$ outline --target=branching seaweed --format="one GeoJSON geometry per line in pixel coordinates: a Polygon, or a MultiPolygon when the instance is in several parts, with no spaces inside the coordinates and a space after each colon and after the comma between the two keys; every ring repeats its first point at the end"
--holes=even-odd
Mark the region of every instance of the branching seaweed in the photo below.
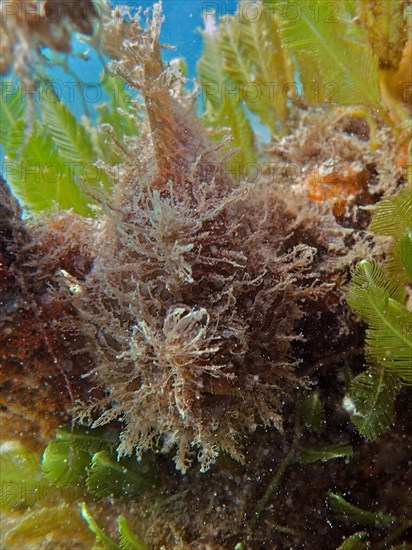
{"type": "Polygon", "coordinates": [[[270,132],[278,134],[290,124],[294,106],[305,109],[309,106],[318,105],[331,109],[341,106],[350,107],[349,111],[366,118],[372,129],[377,114],[393,125],[408,126],[410,99],[406,97],[403,89],[408,78],[406,66],[410,63],[406,29],[411,22],[407,15],[408,0],[380,2],[364,0],[333,3],[328,0],[301,0],[295,4],[276,0],[254,3],[254,17],[246,17],[249,3],[241,1],[235,16],[225,16],[217,26],[212,13],[207,12],[204,36],[205,49],[198,66],[199,76],[203,91],[202,95],[206,109],[205,124],[214,129],[225,126],[230,128],[235,145],[242,150],[234,159],[243,166],[251,162],[254,140],[249,113],[254,113],[270,132]],[[239,131],[240,122],[243,132],[239,131]]]}
{"type": "Polygon", "coordinates": [[[385,198],[377,205],[371,227],[376,233],[392,237],[387,260],[383,266],[372,260],[364,260],[357,265],[353,278],[353,283],[348,298],[348,302],[367,324],[366,340],[369,369],[355,378],[351,384],[346,405],[352,416],[352,420],[360,432],[372,440],[385,431],[393,422],[393,402],[401,383],[410,385],[412,381],[412,313],[407,306],[407,287],[411,282],[412,244],[410,238],[412,193],[410,187],[405,187],[396,195],[385,198]]]}

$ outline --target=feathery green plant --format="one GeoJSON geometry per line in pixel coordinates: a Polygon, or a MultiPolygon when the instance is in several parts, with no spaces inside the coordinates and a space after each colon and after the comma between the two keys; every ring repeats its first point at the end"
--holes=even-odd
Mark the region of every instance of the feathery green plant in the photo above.
{"type": "Polygon", "coordinates": [[[286,98],[282,91],[283,86],[292,80],[292,69],[290,61],[279,39],[277,24],[266,3],[261,5],[261,16],[252,21],[245,17],[244,12],[246,2],[242,0],[239,5],[239,18],[228,16],[222,19],[219,29],[212,24],[203,31],[204,51],[197,68],[199,80],[203,90],[203,98],[206,110],[204,117],[206,124],[212,128],[229,128],[234,146],[241,150],[232,158],[231,165],[237,164],[241,167],[254,162],[256,154],[254,136],[250,116],[254,115],[273,132],[281,131],[287,117],[288,108],[286,98]]]}
{"type": "Polygon", "coordinates": [[[387,371],[397,375],[406,384],[412,384],[412,312],[407,309],[404,304],[399,301],[397,289],[386,277],[383,268],[376,262],[372,260],[364,260],[358,264],[352,280],[353,285],[347,301],[357,311],[368,325],[367,334],[368,357],[375,363],[383,363],[387,371]]]}
{"type": "Polygon", "coordinates": [[[254,161],[254,137],[250,122],[244,109],[237,97],[238,93],[235,88],[235,83],[225,71],[218,40],[214,37],[203,31],[203,39],[205,47],[205,53],[198,65],[199,80],[202,86],[206,110],[204,116],[204,120],[208,126],[218,131],[215,135],[216,139],[221,139],[224,133],[225,126],[230,129],[233,146],[239,149],[231,161],[234,166],[237,162],[242,166],[254,161]],[[234,93],[226,93],[226,90],[234,90],[234,93]]]}
{"type": "MultiPolygon", "coordinates": [[[[298,56],[304,51],[304,60],[311,58],[318,68],[317,75],[321,77],[316,83],[320,90],[326,91],[331,84],[336,92],[330,101],[342,105],[359,105],[375,107],[380,107],[380,97],[378,83],[378,59],[363,36],[363,28],[352,23],[353,17],[353,4],[343,3],[332,3],[328,0],[319,0],[315,2],[304,0],[298,4],[300,12],[294,16],[290,12],[287,2],[282,2],[279,7],[283,16],[281,20],[281,27],[280,31],[284,45],[298,56]]],[[[310,98],[311,88],[305,90],[305,97],[310,98]]]]}
{"type": "Polygon", "coordinates": [[[293,448],[295,455],[295,459],[302,464],[307,464],[320,461],[323,462],[334,459],[343,458],[350,458],[353,454],[352,446],[345,442],[334,442],[332,443],[318,442],[310,444],[302,444],[300,440],[303,434],[307,431],[315,433],[318,435],[322,434],[327,428],[325,417],[325,409],[316,391],[303,395],[299,400],[297,405],[295,431],[296,436],[293,448]]]}
{"type": "MultiPolygon", "coordinates": [[[[337,520],[348,525],[355,525],[364,527],[386,529],[394,528],[383,540],[375,543],[373,548],[377,550],[381,550],[389,548],[394,550],[396,548],[390,544],[396,541],[404,532],[412,526],[412,519],[405,516],[398,516],[377,511],[372,511],[358,507],[350,503],[340,495],[330,492],[328,496],[328,503],[334,515],[337,520]]],[[[371,547],[367,544],[368,531],[360,531],[348,538],[345,542],[338,550],[353,550],[371,547]],[[365,541],[361,546],[358,541],[365,541]]]]}
{"type": "Polygon", "coordinates": [[[398,288],[399,295],[397,297],[398,301],[402,302],[405,298],[405,284],[412,279],[412,193],[412,180],[409,185],[402,189],[395,195],[389,197],[385,197],[374,209],[374,216],[370,228],[375,234],[391,237],[392,242],[389,248],[385,269],[390,279],[398,288]]]}
{"type": "Polygon", "coordinates": [[[75,178],[81,176],[87,164],[91,165],[97,158],[86,131],[63,103],[43,99],[40,104],[38,117],[34,122],[30,135],[26,138],[25,134],[26,128],[24,120],[26,113],[25,105],[21,93],[17,91],[8,97],[7,101],[1,102],[1,118],[8,121],[2,125],[1,143],[4,148],[6,157],[5,170],[5,177],[24,206],[34,211],[38,211],[52,208],[55,202],[62,208],[72,208],[81,215],[91,215],[88,205],[90,200],[81,192],[75,182],[75,178]]]}
{"type": "Polygon", "coordinates": [[[73,485],[59,489],[43,475],[39,454],[28,450],[20,443],[13,441],[2,441],[0,445],[0,485],[1,489],[0,510],[2,521],[2,529],[0,543],[4,548],[40,547],[46,536],[50,543],[54,542],[63,545],[90,544],[91,538],[85,525],[80,521],[81,517],[77,508],[71,503],[82,496],[73,485]]]}
{"type": "Polygon", "coordinates": [[[90,494],[99,497],[112,495],[124,498],[129,498],[155,486],[155,475],[153,457],[147,456],[138,462],[134,457],[130,458],[117,459],[115,450],[118,445],[118,437],[106,430],[76,427],[76,429],[60,428],[57,432],[56,439],[50,442],[44,451],[42,465],[44,476],[51,482],[61,487],[75,483],[87,490],[90,494]]]}
{"type": "Polygon", "coordinates": [[[388,514],[383,514],[379,512],[372,512],[353,505],[351,504],[338,494],[330,493],[328,498],[330,507],[338,519],[346,523],[357,525],[370,526],[381,525],[386,526],[394,524],[396,520],[395,516],[388,514]]]}
{"type": "Polygon", "coordinates": [[[101,528],[89,511],[86,504],[82,503],[80,506],[82,515],[96,538],[95,544],[91,550],[148,550],[146,544],[139,540],[133,532],[129,524],[124,516],[119,516],[118,519],[119,543],[117,543],[107,535],[102,527],[101,528]]]}
{"type": "Polygon", "coordinates": [[[48,484],[47,480],[43,477],[41,469],[39,466],[40,458],[36,453],[28,451],[20,443],[14,442],[2,442],[0,445],[0,470],[1,492],[0,504],[1,508],[14,509],[30,508],[41,499],[42,491],[48,484]],[[21,483],[24,479],[25,485],[23,492],[21,483]]]}
{"type": "MultiPolygon", "coordinates": [[[[3,442],[0,446],[0,477],[1,495],[0,504],[2,512],[7,518],[7,526],[0,542],[8,547],[23,541],[41,540],[46,536],[53,540],[63,539],[69,524],[76,533],[72,541],[80,539],[84,544],[89,541],[88,531],[79,526],[80,511],[75,504],[86,498],[94,500],[107,496],[130,498],[154,486],[154,465],[149,457],[138,462],[134,458],[118,461],[114,451],[118,443],[116,435],[108,430],[75,428],[60,428],[55,439],[50,442],[44,451],[41,464],[39,455],[24,448],[21,444],[14,442],[3,442]]],[[[93,546],[94,550],[146,550],[147,546],[136,537],[124,516],[118,517],[119,543],[109,538],[93,519],[84,502],[81,506],[81,514],[96,537],[97,546],[93,546]]]]}
{"type": "Polygon", "coordinates": [[[352,419],[359,432],[370,439],[374,439],[386,430],[393,421],[393,402],[401,384],[412,385],[412,311],[406,307],[406,284],[412,283],[412,241],[411,237],[412,217],[412,188],[408,185],[394,196],[386,197],[376,206],[371,228],[378,234],[392,237],[387,259],[383,266],[372,260],[364,260],[356,266],[348,299],[349,304],[367,324],[366,337],[367,371],[354,378],[350,385],[346,404],[352,415],[352,419]]]}
{"type": "Polygon", "coordinates": [[[254,145],[251,118],[251,113],[274,134],[280,134],[288,128],[288,117],[293,111],[292,106],[322,105],[327,108],[340,106],[361,108],[367,120],[378,113],[393,126],[406,124],[409,118],[407,109],[387,91],[388,83],[399,63],[407,35],[406,0],[371,2],[367,0],[344,0],[336,3],[325,0],[303,0],[292,2],[275,0],[253,3],[253,17],[248,11],[248,1],[240,0],[236,15],[222,17],[218,25],[208,17],[204,33],[204,53],[198,65],[198,72],[206,110],[205,123],[213,129],[229,125],[234,145],[242,150],[236,158],[243,166],[250,161],[254,145]],[[389,44],[396,44],[396,48],[390,48],[389,44]]]}
{"type": "Polygon", "coordinates": [[[124,81],[118,76],[114,76],[104,72],[101,79],[102,90],[108,95],[108,101],[99,104],[96,108],[99,114],[97,125],[108,124],[112,127],[118,139],[122,139],[126,136],[134,136],[138,134],[138,128],[128,115],[138,110],[138,101],[130,93],[126,88],[124,81]]]}
{"type": "Polygon", "coordinates": [[[103,185],[107,190],[112,184],[112,179],[97,161],[112,166],[119,162],[120,157],[106,141],[106,134],[100,130],[104,125],[112,130],[119,140],[136,136],[139,130],[137,125],[131,118],[138,119],[138,108],[131,98],[120,78],[103,73],[101,85],[110,99],[97,107],[99,115],[95,124],[85,117],[82,123],[78,121],[65,104],[58,99],[51,86],[45,81],[40,83],[37,93],[39,98],[30,135],[26,135],[27,127],[25,119],[27,115],[26,103],[20,91],[12,91],[15,87],[11,81],[2,81],[2,94],[5,100],[0,102],[1,131],[0,142],[5,151],[4,176],[25,207],[32,211],[50,210],[56,203],[60,209],[72,208],[77,213],[86,216],[93,216],[93,210],[89,207],[93,201],[77,184],[77,180],[81,181],[84,188],[103,185]]]}
{"type": "Polygon", "coordinates": [[[273,134],[279,131],[286,119],[288,110],[285,97],[282,93],[283,86],[288,84],[292,78],[292,69],[291,64],[281,43],[277,30],[277,21],[266,5],[261,5],[260,17],[254,18],[246,18],[247,1],[242,0],[239,5],[240,16],[238,22],[230,16],[222,20],[221,27],[220,46],[223,54],[224,70],[232,79],[239,91],[239,96],[244,102],[248,109],[258,117],[261,123],[267,125],[273,134]]]}

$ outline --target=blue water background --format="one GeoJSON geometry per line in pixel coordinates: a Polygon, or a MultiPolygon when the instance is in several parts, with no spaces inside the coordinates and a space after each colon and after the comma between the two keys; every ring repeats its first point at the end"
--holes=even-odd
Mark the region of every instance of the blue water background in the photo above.
{"type": "MultiPolygon", "coordinates": [[[[187,67],[188,88],[193,87],[196,76],[196,65],[202,53],[202,38],[199,30],[204,27],[203,15],[214,9],[217,19],[223,15],[235,13],[237,0],[219,1],[191,0],[162,0],[162,11],[165,19],[162,27],[160,39],[161,43],[173,46],[174,50],[164,49],[162,53],[164,61],[168,62],[177,57],[184,57],[187,67]]],[[[95,106],[106,99],[105,93],[101,91],[100,80],[103,68],[102,63],[94,51],[90,50],[89,59],[85,60],[80,57],[72,56],[68,59],[69,74],[58,66],[49,70],[50,77],[60,98],[78,118],[86,112],[93,119],[95,115],[95,106]]],[[[135,10],[140,6],[144,9],[153,7],[154,2],[150,0],[127,0],[110,3],[114,5],[126,5],[135,10]]],[[[73,42],[73,51],[79,53],[84,53],[89,50],[88,45],[77,39],[73,42]]]]}
{"type": "MultiPolygon", "coordinates": [[[[58,62],[46,70],[58,98],[63,101],[74,115],[79,119],[86,113],[93,121],[97,118],[96,107],[109,98],[100,85],[103,71],[103,64],[94,50],[78,36],[73,39],[72,45],[73,55],[66,57],[44,49],[43,54],[51,60],[58,62]],[[62,60],[67,65],[63,69],[62,60]],[[87,53],[87,59],[82,55],[87,53]]],[[[192,89],[196,78],[196,65],[202,54],[202,37],[200,31],[204,26],[203,19],[204,13],[214,10],[217,19],[221,16],[234,13],[237,5],[237,0],[218,1],[192,0],[163,0],[162,7],[164,22],[162,26],[160,39],[161,43],[173,46],[175,50],[165,49],[161,52],[166,63],[177,57],[183,57],[187,66],[188,87],[192,89]]],[[[152,0],[123,0],[110,2],[112,6],[126,5],[135,10],[140,6],[144,9],[152,7],[156,3],[152,0]]],[[[2,100],[6,100],[10,91],[7,83],[11,77],[16,89],[18,85],[12,74],[0,79],[2,100]]],[[[0,166],[3,167],[4,159],[4,150],[0,143],[0,166]]],[[[24,85],[21,92],[25,95],[24,85]]]]}

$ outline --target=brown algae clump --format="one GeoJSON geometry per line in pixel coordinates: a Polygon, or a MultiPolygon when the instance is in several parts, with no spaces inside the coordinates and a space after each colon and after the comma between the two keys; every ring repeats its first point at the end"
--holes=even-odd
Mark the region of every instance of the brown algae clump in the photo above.
{"type": "Polygon", "coordinates": [[[153,449],[177,448],[175,463],[184,473],[196,454],[202,470],[207,470],[222,450],[242,462],[243,455],[239,445],[241,434],[254,431],[258,425],[282,427],[281,409],[284,396],[306,383],[296,377],[290,351],[291,342],[299,338],[294,326],[306,307],[324,295],[328,288],[319,277],[332,268],[331,257],[344,251],[341,233],[332,215],[326,214],[307,199],[262,181],[252,185],[235,185],[225,171],[223,161],[192,113],[190,103],[176,84],[176,76],[162,66],[158,42],[161,14],[157,4],[147,28],[141,28],[138,16],[127,21],[112,16],[109,32],[111,67],[144,96],[150,127],[136,150],[125,158],[121,178],[111,197],[100,197],[103,214],[95,228],[93,249],[99,252],[90,271],[75,292],[67,290],[78,313],[73,322],[78,331],[88,336],[96,364],[89,375],[107,392],[107,397],[80,411],[80,417],[93,416],[95,427],[119,418],[125,423],[119,455],[153,449]]]}

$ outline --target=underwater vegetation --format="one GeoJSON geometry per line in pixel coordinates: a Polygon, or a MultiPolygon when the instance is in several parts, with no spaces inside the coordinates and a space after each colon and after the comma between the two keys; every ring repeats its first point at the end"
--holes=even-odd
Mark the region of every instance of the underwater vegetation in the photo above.
{"type": "Polygon", "coordinates": [[[190,93],[179,65],[162,62],[160,2],[144,13],[99,2],[62,2],[23,7],[44,10],[29,18],[12,3],[1,2],[3,34],[1,132],[5,161],[0,187],[0,334],[2,541],[4,548],[237,548],[375,548],[406,547],[411,533],[410,417],[409,386],[412,382],[412,284],[411,63],[411,3],[407,0],[341,0],[240,2],[235,15],[205,13],[204,50],[198,65],[199,90],[190,93]],[[72,34],[79,32],[105,63],[101,84],[108,100],[78,120],[57,95],[46,69],[55,62],[68,71],[72,34]],[[39,91],[40,101],[25,101],[19,83],[39,91]],[[262,144],[255,121],[266,128],[271,140],[262,144]],[[198,95],[203,102],[200,116],[194,112],[198,95]],[[62,11],[54,20],[48,11],[57,7],[62,11]]]}

